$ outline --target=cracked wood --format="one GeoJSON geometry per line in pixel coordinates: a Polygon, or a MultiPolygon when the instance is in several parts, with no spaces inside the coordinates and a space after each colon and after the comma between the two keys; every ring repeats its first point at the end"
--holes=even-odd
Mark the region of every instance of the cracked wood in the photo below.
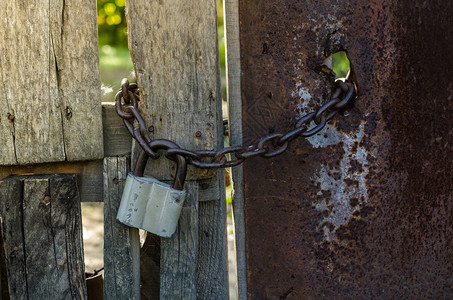
{"type": "Polygon", "coordinates": [[[98,56],[96,12],[96,5],[93,1],[75,0],[43,1],[29,2],[7,1],[3,8],[3,15],[0,19],[0,66],[0,79],[3,83],[0,87],[0,91],[3,100],[0,109],[0,165],[19,165],[67,160],[72,161],[95,159],[103,157],[102,128],[98,56]]]}
{"type": "MultiPolygon", "coordinates": [[[[222,147],[220,134],[223,130],[222,124],[219,67],[217,36],[216,11],[215,3],[208,1],[192,1],[131,1],[126,3],[126,15],[128,19],[129,46],[136,76],[141,92],[140,110],[148,126],[154,126],[154,132],[150,137],[169,139],[174,141],[183,148],[192,150],[209,149],[218,149],[222,147]],[[201,132],[202,136],[196,137],[197,131],[201,132]]],[[[160,180],[173,180],[174,165],[166,159],[160,159],[152,163],[147,172],[160,180]]],[[[187,180],[215,177],[215,172],[211,170],[199,169],[189,166],[187,180]]]]}
{"type": "Polygon", "coordinates": [[[77,181],[75,175],[18,176],[12,177],[0,181],[0,212],[6,257],[8,284],[9,293],[12,299],[86,299],[86,293],[83,256],[81,217],[79,196],[77,188],[77,181]]]}
{"type": "MultiPolygon", "coordinates": [[[[223,147],[223,125],[221,111],[220,83],[215,1],[184,1],[180,0],[162,1],[137,1],[126,1],[126,13],[128,20],[129,46],[138,83],[141,90],[141,112],[148,125],[154,126],[154,138],[164,138],[174,140],[182,147],[194,150],[199,149],[219,149],[223,147]],[[196,137],[197,131],[201,132],[202,136],[196,137]]],[[[154,263],[146,265],[142,264],[142,269],[150,271],[159,270],[156,265],[160,263],[160,279],[142,277],[142,299],[156,299],[156,282],[160,280],[160,299],[228,299],[227,255],[226,246],[226,212],[224,191],[214,198],[210,191],[224,190],[224,170],[203,170],[189,167],[186,186],[191,199],[187,199],[179,223],[179,228],[173,237],[161,243],[147,240],[149,253],[141,256],[154,263]],[[209,180],[208,189],[199,190],[197,184],[201,178],[209,180]]],[[[165,158],[148,163],[147,173],[161,180],[173,180],[174,165],[165,158]]]]}

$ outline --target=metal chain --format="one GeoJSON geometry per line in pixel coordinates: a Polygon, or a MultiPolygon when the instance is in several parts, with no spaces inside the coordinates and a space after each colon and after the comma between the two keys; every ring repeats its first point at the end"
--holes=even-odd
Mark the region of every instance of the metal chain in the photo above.
{"type": "Polygon", "coordinates": [[[347,81],[346,82],[336,81],[337,87],[332,96],[331,100],[315,111],[304,115],[296,124],[295,129],[285,134],[281,133],[272,133],[260,139],[258,143],[246,146],[231,146],[217,151],[213,150],[203,150],[193,151],[181,148],[176,143],[166,139],[151,139],[148,133],[148,128],[138,109],[138,103],[140,99],[138,86],[134,83],[130,84],[127,79],[123,79],[121,88],[116,95],[115,100],[117,113],[122,118],[125,125],[131,135],[139,144],[150,158],[157,159],[162,155],[157,152],[163,150],[166,157],[170,159],[175,160],[178,155],[184,156],[188,163],[200,168],[223,168],[236,166],[242,163],[247,159],[257,156],[268,158],[274,157],[284,152],[288,147],[289,142],[300,136],[305,137],[313,136],[323,129],[327,123],[338,113],[343,114],[345,110],[352,108],[357,94],[355,83],[347,81]],[[310,128],[312,121],[315,125],[310,128]],[[133,125],[136,120],[137,126],[133,125]]]}

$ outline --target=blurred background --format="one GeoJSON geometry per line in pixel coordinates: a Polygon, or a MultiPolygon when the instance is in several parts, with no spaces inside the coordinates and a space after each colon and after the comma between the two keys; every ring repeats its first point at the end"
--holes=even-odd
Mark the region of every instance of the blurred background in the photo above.
{"type": "MultiPolygon", "coordinates": [[[[98,20],[101,81],[104,87],[104,93],[108,92],[109,94],[105,96],[103,101],[109,102],[113,101],[113,91],[119,88],[122,78],[126,77],[132,80],[133,76],[131,74],[133,67],[128,48],[127,35],[127,25],[125,15],[125,0],[97,0],[98,20]]],[[[225,72],[225,50],[223,16],[223,4],[222,0],[217,0],[217,18],[220,64],[223,99],[226,99],[225,72]]]]}

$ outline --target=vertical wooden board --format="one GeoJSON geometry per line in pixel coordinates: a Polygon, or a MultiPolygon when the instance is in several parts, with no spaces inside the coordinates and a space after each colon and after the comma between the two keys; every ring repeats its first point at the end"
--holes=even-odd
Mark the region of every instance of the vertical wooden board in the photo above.
{"type": "Polygon", "coordinates": [[[10,299],[9,290],[7,271],[6,265],[6,261],[5,246],[2,231],[3,233],[2,225],[0,219],[0,299],[10,299]]]}
{"type": "MultiPolygon", "coordinates": [[[[142,90],[140,108],[148,125],[154,126],[154,138],[164,138],[173,140],[182,147],[194,150],[219,149],[223,147],[219,66],[216,23],[216,1],[184,1],[180,0],[164,1],[139,1],[127,1],[126,14],[128,19],[129,45],[139,86],[142,90]],[[201,135],[196,137],[198,131],[201,135]]],[[[187,265],[188,261],[186,257],[171,257],[167,253],[179,253],[177,248],[186,243],[190,232],[181,232],[179,240],[168,241],[162,240],[162,248],[161,268],[167,268],[162,263],[167,262],[187,265]]],[[[181,285],[174,286],[180,279],[173,277],[175,270],[162,270],[161,283],[161,297],[181,297],[181,285]]],[[[174,164],[165,158],[152,162],[146,172],[161,180],[173,180],[174,164]]],[[[206,216],[198,228],[204,228],[211,223],[219,224],[212,217],[219,217],[222,223],[221,228],[225,228],[225,214],[211,214],[209,206],[205,206],[197,213],[201,216],[206,216]]],[[[212,290],[215,295],[212,299],[225,299],[225,294],[217,293],[218,280],[203,280],[204,287],[200,285],[200,273],[196,272],[195,289],[212,290]]],[[[224,229],[219,231],[212,230],[211,244],[207,243],[206,249],[222,243],[217,241],[223,239],[224,249],[220,252],[225,259],[224,269],[222,273],[226,274],[226,236],[224,229]]],[[[202,177],[217,180],[218,172],[189,168],[187,180],[196,181],[202,177]]],[[[182,290],[192,290],[187,280],[183,285],[182,290]]],[[[197,292],[195,296],[189,291],[186,297],[205,297],[197,292]]],[[[227,295],[227,276],[220,275],[224,280],[225,289],[227,295]]],[[[198,201],[206,200],[199,193],[198,201]]],[[[187,182],[185,186],[189,187],[195,183],[187,182]]],[[[216,198],[215,203],[224,200],[216,198]]],[[[223,190],[224,185],[218,185],[223,190]]]]}
{"type": "Polygon", "coordinates": [[[80,199],[77,186],[77,180],[75,175],[61,175],[50,177],[51,216],[51,223],[55,248],[57,249],[55,253],[56,262],[58,265],[60,278],[56,278],[57,285],[64,280],[68,281],[69,289],[65,290],[62,289],[62,294],[68,294],[67,298],[74,299],[86,299],[85,272],[83,246],[81,212],[80,199]]]}
{"type": "Polygon", "coordinates": [[[197,272],[196,274],[198,243],[198,186],[197,182],[187,182],[184,187],[188,193],[179,219],[179,223],[175,233],[171,238],[161,238],[161,258],[160,299],[164,300],[193,299],[197,299],[196,282],[197,272]]]}
{"type": "MultiPolygon", "coordinates": [[[[203,247],[197,242],[198,254],[193,252],[193,247],[188,247],[188,243],[194,243],[190,240],[194,237],[195,229],[198,233],[201,228],[203,229],[213,222],[215,226],[225,221],[225,216],[203,212],[213,206],[203,206],[200,212],[197,205],[196,211],[194,207],[187,207],[182,217],[184,226],[177,231],[170,241],[148,233],[141,254],[142,275],[141,280],[142,289],[141,293],[142,299],[157,299],[160,294],[160,286],[164,289],[161,293],[167,297],[178,297],[182,295],[179,287],[184,286],[185,290],[195,287],[197,291],[197,299],[206,293],[197,290],[209,291],[213,289],[220,297],[210,295],[216,299],[222,299],[223,294],[217,293],[219,289],[218,284],[223,280],[212,280],[207,274],[215,274],[221,264],[214,264],[210,266],[205,266],[201,264],[212,264],[213,256],[218,255],[217,259],[222,260],[227,249],[212,254],[208,249],[219,250],[218,246],[225,237],[222,231],[209,230],[208,237],[203,237],[203,247]],[[190,260],[196,264],[197,270],[194,276],[192,267],[181,276],[174,264],[183,264],[187,267],[190,260]],[[162,271],[162,278],[158,277],[160,268],[162,271]],[[200,215],[207,216],[202,218],[200,223],[198,219],[200,215]],[[207,253],[206,257],[199,253],[207,253]],[[166,283],[161,285],[161,280],[166,283]],[[212,248],[209,245],[217,245],[212,248]],[[189,256],[195,254],[195,258],[189,256]],[[192,224],[187,222],[191,220],[192,224]]],[[[201,181],[186,181],[185,187],[190,197],[195,197],[197,202],[213,202],[222,201],[220,196],[224,191],[221,184],[217,178],[201,181]]],[[[198,234],[195,238],[200,238],[198,234]]],[[[166,183],[171,184],[170,180],[166,183]]]]}
{"type": "Polygon", "coordinates": [[[66,1],[62,0],[49,2],[40,0],[32,3],[26,2],[9,1],[5,3],[3,16],[0,20],[0,62],[2,66],[0,77],[4,83],[0,89],[5,98],[0,110],[0,148],[2,155],[0,159],[0,165],[41,163],[53,161],[93,159],[103,157],[99,70],[98,63],[96,5],[93,1],[79,0],[66,1]]]}
{"type": "Polygon", "coordinates": [[[129,167],[129,158],[125,157],[108,157],[104,159],[104,269],[104,299],[140,299],[140,263],[139,258],[140,244],[138,234],[138,229],[127,227],[116,220],[116,217],[129,167]]]}
{"type": "Polygon", "coordinates": [[[104,142],[104,153],[105,157],[116,156],[130,156],[131,151],[132,147],[132,138],[130,134],[124,125],[123,121],[118,115],[116,111],[115,103],[111,102],[103,102],[102,105],[103,136],[104,142]]]}
{"type": "Polygon", "coordinates": [[[102,117],[99,62],[97,32],[97,6],[95,1],[83,0],[59,0],[55,7],[56,15],[50,19],[54,22],[52,28],[60,29],[51,33],[55,54],[58,86],[61,99],[61,106],[64,110],[63,118],[64,142],[67,161],[88,160],[103,158],[102,117]]]}
{"type": "MultiPolygon", "coordinates": [[[[227,96],[229,107],[229,117],[230,139],[232,145],[239,145],[243,144],[242,131],[242,110],[241,87],[241,71],[240,52],[239,29],[239,0],[224,0],[225,29],[226,51],[227,96]]],[[[235,229],[236,263],[237,261],[237,289],[238,299],[242,300],[247,298],[246,254],[245,249],[245,229],[244,206],[244,189],[243,166],[241,165],[232,168],[232,176],[234,188],[233,199],[233,214],[235,229]]]]}
{"type": "Polygon", "coordinates": [[[32,177],[20,176],[11,177],[0,181],[0,215],[1,213],[9,284],[9,292],[12,299],[82,299],[86,298],[80,210],[76,179],[74,175],[56,175],[52,176],[36,176],[32,177]]]}
{"type": "Polygon", "coordinates": [[[52,39],[49,33],[51,14],[49,10],[49,2],[41,0],[32,4],[28,2],[8,1],[4,3],[4,12],[0,22],[0,62],[2,66],[0,73],[2,84],[3,104],[0,108],[0,114],[2,127],[0,133],[2,143],[0,144],[2,156],[0,158],[1,164],[8,164],[41,162],[53,160],[65,160],[64,151],[61,104],[58,96],[55,60],[51,47],[52,39]],[[14,120],[9,120],[7,116],[14,116],[14,120]]]}
{"type": "Polygon", "coordinates": [[[197,291],[197,299],[228,299],[228,270],[227,263],[228,259],[227,248],[226,213],[226,202],[224,188],[224,169],[217,171],[219,184],[224,193],[220,193],[220,198],[213,201],[204,201],[199,203],[198,226],[198,240],[197,279],[196,287],[197,291]]]}
{"type": "Polygon", "coordinates": [[[49,182],[47,178],[40,179],[24,179],[23,212],[23,226],[26,261],[25,261],[27,276],[27,293],[29,297],[33,297],[50,299],[59,295],[63,291],[69,289],[68,282],[63,279],[58,285],[56,282],[61,276],[58,266],[63,267],[64,260],[59,262],[56,256],[57,247],[54,243],[54,233],[52,229],[51,210],[51,200],[49,190],[49,182]],[[57,291],[53,291],[55,287],[57,291]]]}
{"type": "Polygon", "coordinates": [[[2,286],[2,289],[8,289],[11,299],[27,299],[27,279],[25,265],[25,258],[23,232],[22,208],[23,188],[23,182],[20,180],[8,178],[0,181],[0,213],[2,224],[2,233],[4,240],[4,251],[6,255],[7,274],[8,280],[8,286],[2,286]]]}
{"type": "MultiPolygon", "coordinates": [[[[216,2],[207,0],[195,1],[174,0],[168,1],[155,1],[137,0],[126,2],[126,14],[128,19],[129,47],[141,94],[140,109],[148,126],[154,126],[154,138],[163,138],[173,140],[182,147],[192,149],[213,149],[218,147],[218,135],[221,129],[221,103],[216,18],[216,2]],[[195,136],[198,131],[202,134],[199,138],[195,136]]],[[[166,158],[155,162],[147,171],[159,180],[171,180],[173,176],[172,164],[166,158]]],[[[189,172],[207,173],[212,177],[212,172],[196,169],[189,172]]]]}
{"type": "Polygon", "coordinates": [[[37,177],[24,180],[24,195],[23,212],[27,278],[27,293],[30,298],[55,299],[84,299],[86,295],[82,238],[80,205],[76,179],[74,175],[58,175],[54,176],[37,177]]]}

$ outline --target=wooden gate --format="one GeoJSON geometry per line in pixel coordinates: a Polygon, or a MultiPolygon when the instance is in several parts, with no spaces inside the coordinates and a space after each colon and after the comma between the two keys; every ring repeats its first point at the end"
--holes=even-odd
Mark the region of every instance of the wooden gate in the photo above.
{"type": "MultiPolygon", "coordinates": [[[[453,292],[452,213],[453,87],[450,75],[453,65],[453,31],[450,20],[453,7],[448,1],[359,1],[340,3],[329,1],[251,1],[225,0],[230,138],[232,145],[248,144],[269,133],[289,131],[301,116],[329,100],[335,80],[326,65],[326,58],[338,51],[346,51],[352,65],[351,78],[358,84],[359,96],[354,108],[344,116],[332,120],[318,136],[293,141],[283,155],[267,160],[253,158],[233,169],[238,299],[423,298],[451,298],[453,292]]],[[[126,176],[139,151],[110,103],[101,104],[96,23],[96,6],[93,1],[71,0],[22,2],[7,0],[0,22],[0,69],[2,104],[0,108],[0,198],[1,234],[0,294],[3,299],[87,299],[84,271],[80,201],[104,201],[105,299],[228,299],[224,172],[190,168],[185,186],[188,193],[176,234],[170,239],[147,238],[147,248],[141,249],[137,230],[122,226],[115,218],[126,176]]],[[[137,80],[142,91],[140,107],[153,138],[168,138],[189,149],[222,149],[223,141],[215,1],[155,1],[135,0],[126,2],[130,50],[137,80]]],[[[172,181],[175,165],[162,157],[149,165],[146,172],[163,181],[172,181]]]]}
{"type": "MultiPolygon", "coordinates": [[[[3,104],[0,109],[0,210],[3,237],[1,279],[1,299],[83,299],[87,297],[85,282],[80,209],[80,201],[104,201],[104,253],[104,295],[106,299],[211,299],[228,299],[228,288],[226,233],[226,208],[223,170],[209,171],[190,168],[185,185],[188,194],[182,212],[177,231],[171,239],[148,238],[158,250],[141,249],[137,229],[129,229],[115,220],[127,172],[138,150],[111,103],[101,103],[98,57],[96,3],[84,0],[27,2],[7,1],[0,22],[0,73],[3,104]]],[[[175,0],[171,1],[128,1],[126,5],[130,50],[138,83],[141,89],[141,111],[153,132],[151,137],[173,139],[183,147],[190,149],[220,149],[223,145],[223,128],[218,51],[216,1],[201,1],[191,2],[175,0]]],[[[172,181],[175,165],[164,158],[149,163],[147,173],[163,181],[172,181]]]]}

